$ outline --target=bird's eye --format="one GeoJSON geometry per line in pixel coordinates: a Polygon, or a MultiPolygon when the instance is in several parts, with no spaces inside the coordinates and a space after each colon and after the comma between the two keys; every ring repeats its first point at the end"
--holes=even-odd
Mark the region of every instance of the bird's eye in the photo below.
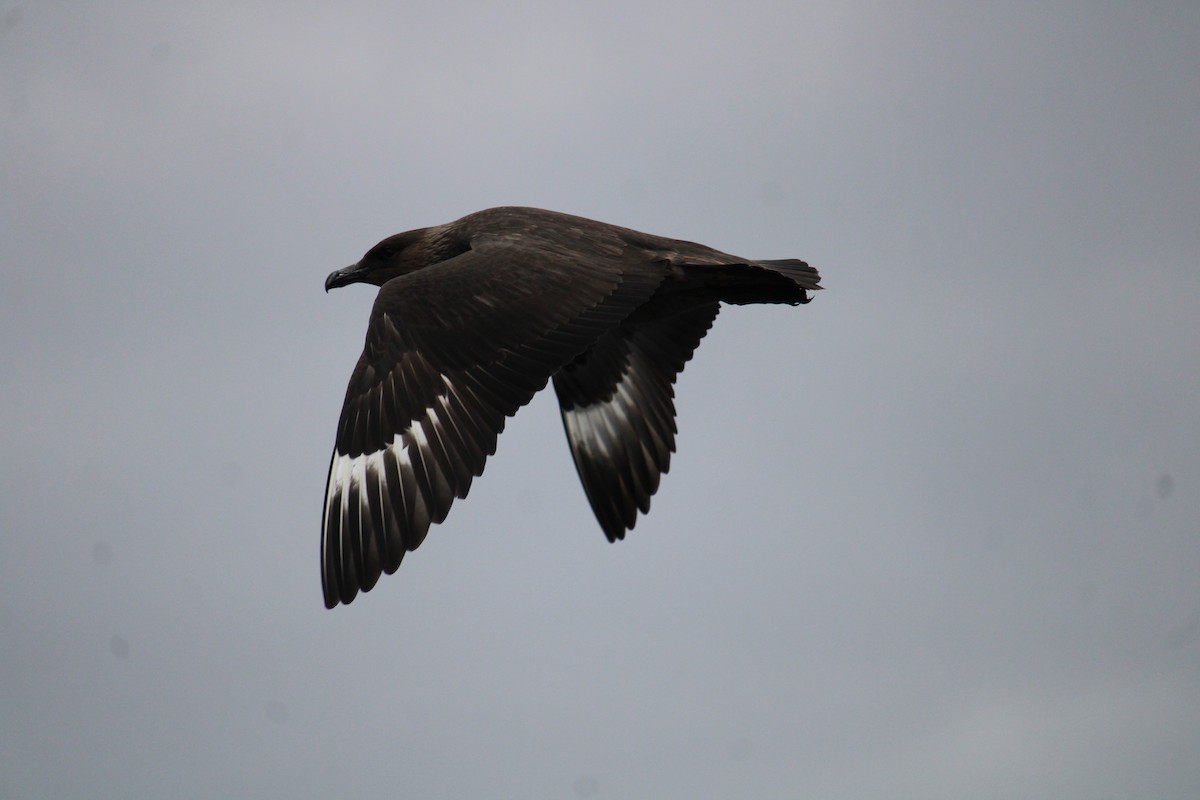
{"type": "Polygon", "coordinates": [[[375,260],[387,260],[391,258],[395,255],[397,249],[394,244],[380,244],[370,250],[366,255],[366,259],[375,260]]]}

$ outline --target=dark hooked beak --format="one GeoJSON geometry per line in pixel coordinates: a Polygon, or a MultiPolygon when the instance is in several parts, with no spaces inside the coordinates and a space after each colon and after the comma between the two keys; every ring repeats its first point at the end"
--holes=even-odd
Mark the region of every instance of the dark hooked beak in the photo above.
{"type": "Polygon", "coordinates": [[[325,281],[325,288],[326,292],[333,288],[337,288],[361,281],[366,273],[368,271],[359,264],[356,264],[342,269],[336,270],[328,275],[325,281]]]}

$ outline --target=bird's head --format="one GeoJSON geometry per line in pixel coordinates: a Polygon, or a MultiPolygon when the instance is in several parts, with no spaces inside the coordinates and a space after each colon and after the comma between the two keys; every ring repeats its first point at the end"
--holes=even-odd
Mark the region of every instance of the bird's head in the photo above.
{"type": "Polygon", "coordinates": [[[342,269],[336,270],[328,275],[325,282],[325,291],[359,282],[381,286],[391,279],[427,266],[424,229],[394,235],[383,240],[369,250],[358,263],[342,269]]]}

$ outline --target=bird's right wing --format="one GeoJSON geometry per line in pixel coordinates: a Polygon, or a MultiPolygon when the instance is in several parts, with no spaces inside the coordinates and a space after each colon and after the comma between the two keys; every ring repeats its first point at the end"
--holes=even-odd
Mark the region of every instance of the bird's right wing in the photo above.
{"type": "Polygon", "coordinates": [[[590,350],[555,374],[553,380],[567,437],[578,473],[594,512],[609,541],[624,539],[625,531],[634,527],[638,511],[647,512],[662,475],[668,469],[676,432],[673,384],[716,317],[720,304],[714,301],[673,314],[640,321],[629,320],[601,337],[590,350]]]}
{"type": "Polygon", "coordinates": [[[389,281],[381,288],[372,311],[364,349],[351,377],[342,410],[328,479],[322,533],[322,578],[326,607],[351,602],[358,592],[371,589],[381,574],[395,572],[404,554],[422,542],[431,524],[443,521],[454,499],[465,497],[473,478],[480,475],[506,420],[546,384],[551,375],[615,327],[652,294],[662,277],[652,269],[616,257],[580,263],[567,249],[510,242],[501,237],[482,237],[467,253],[389,281]]]}

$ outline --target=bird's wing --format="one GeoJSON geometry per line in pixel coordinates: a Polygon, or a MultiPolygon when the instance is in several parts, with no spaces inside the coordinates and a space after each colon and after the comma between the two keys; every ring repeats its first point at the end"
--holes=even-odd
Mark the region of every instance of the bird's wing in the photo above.
{"type": "Polygon", "coordinates": [[[553,373],[615,327],[652,294],[661,278],[649,265],[613,258],[593,258],[582,264],[576,254],[547,245],[525,246],[497,237],[480,237],[466,254],[389,281],[381,288],[372,311],[364,349],[351,377],[341,414],[327,485],[322,534],[322,578],[326,606],[351,602],[357,593],[372,588],[381,574],[395,572],[405,552],[417,548],[431,524],[443,521],[454,499],[465,497],[473,477],[480,475],[506,420],[542,388],[553,373]]]}
{"type": "Polygon", "coordinates": [[[610,542],[624,538],[625,531],[634,527],[639,509],[646,514],[663,472],[667,472],[676,434],[673,384],[719,312],[719,303],[711,302],[673,315],[642,322],[630,321],[604,335],[590,350],[555,374],[553,380],[575,465],[594,513],[610,542]]]}

